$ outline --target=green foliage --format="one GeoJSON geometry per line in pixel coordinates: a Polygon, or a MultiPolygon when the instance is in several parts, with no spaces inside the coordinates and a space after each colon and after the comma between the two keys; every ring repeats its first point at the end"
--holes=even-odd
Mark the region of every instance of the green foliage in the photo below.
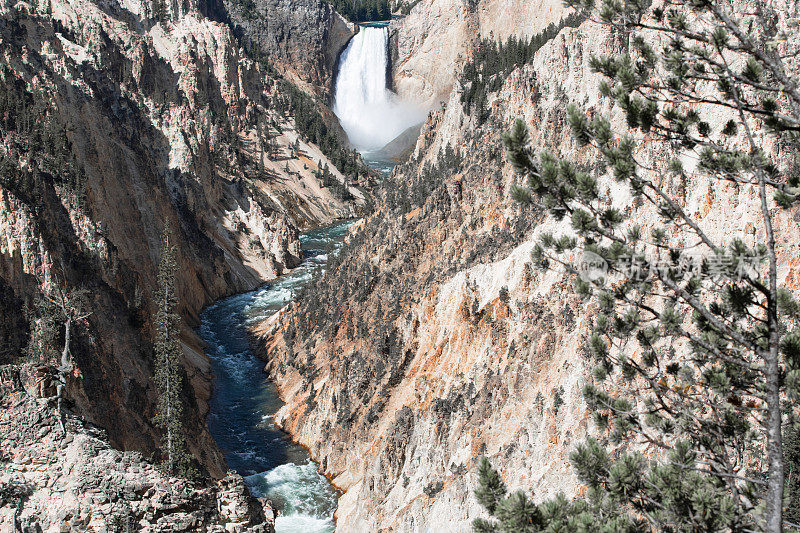
{"type": "Polygon", "coordinates": [[[21,354],[25,353],[25,345],[29,342],[31,329],[29,325],[31,314],[13,288],[0,276],[0,364],[6,364],[20,358],[21,354]],[[20,313],[20,310],[25,310],[25,313],[20,313]]]}
{"type": "Polygon", "coordinates": [[[554,390],[553,395],[553,408],[556,413],[564,403],[564,396],[565,390],[564,392],[563,386],[560,386],[554,390]]]}
{"type": "Polygon", "coordinates": [[[157,413],[154,421],[163,433],[161,447],[164,457],[162,466],[169,475],[191,475],[190,457],[186,450],[185,435],[183,420],[183,400],[182,391],[183,381],[182,350],[179,338],[180,330],[180,318],[176,312],[178,301],[175,280],[177,270],[176,251],[170,227],[166,224],[162,238],[161,258],[158,271],[158,289],[156,300],[157,309],[154,324],[156,330],[155,349],[156,362],[155,373],[155,381],[158,392],[157,413]]]}
{"type": "Polygon", "coordinates": [[[385,21],[391,19],[391,12],[388,0],[328,0],[334,7],[336,11],[352,22],[360,22],[385,21]]]}
{"type": "Polygon", "coordinates": [[[83,288],[66,289],[67,282],[62,265],[60,275],[56,274],[55,280],[51,287],[51,292],[46,292],[36,299],[32,309],[28,310],[30,336],[27,348],[27,357],[42,363],[60,365],[63,372],[72,364],[70,348],[74,327],[90,315],[89,292],[83,288]],[[57,347],[60,342],[61,348],[57,347]]]}
{"type": "Polygon", "coordinates": [[[540,48],[555,37],[564,27],[577,27],[586,18],[578,13],[572,13],[561,20],[557,25],[552,23],[541,32],[528,39],[512,36],[504,43],[499,43],[493,38],[482,39],[470,60],[464,66],[461,77],[461,83],[464,88],[461,99],[465,112],[476,116],[479,124],[483,123],[488,117],[486,102],[489,93],[499,90],[506,77],[515,69],[529,63],[540,48]]]}
{"type": "Polygon", "coordinates": [[[491,466],[490,462],[486,457],[482,457],[479,463],[478,469],[479,479],[479,485],[475,492],[478,501],[493,514],[498,504],[506,494],[506,488],[499,475],[491,466]]]}
{"type": "Polygon", "coordinates": [[[786,464],[785,516],[786,521],[796,525],[795,527],[800,529],[800,424],[794,423],[786,424],[784,431],[783,451],[786,464]]]}
{"type": "Polygon", "coordinates": [[[317,173],[317,177],[321,182],[323,187],[330,188],[336,186],[338,182],[334,177],[327,164],[323,164],[322,166],[318,167],[317,173]]]}
{"type": "Polygon", "coordinates": [[[0,134],[3,138],[6,149],[0,157],[0,186],[9,190],[35,210],[41,205],[42,186],[57,186],[81,205],[85,199],[86,185],[86,176],[83,168],[74,155],[72,142],[67,134],[70,126],[61,115],[53,96],[40,92],[30,92],[23,81],[7,68],[0,71],[0,134]],[[28,164],[21,166],[19,160],[27,160],[28,164]]]}
{"type": "Polygon", "coordinates": [[[562,494],[540,504],[534,504],[524,492],[519,491],[506,495],[505,487],[501,484],[499,490],[487,494],[483,487],[496,485],[499,475],[484,456],[479,463],[479,487],[475,492],[479,501],[488,511],[491,519],[476,519],[473,523],[473,529],[476,533],[559,532],[580,533],[597,532],[620,533],[631,533],[643,531],[643,523],[639,520],[627,516],[618,506],[620,502],[604,496],[599,490],[594,489],[590,490],[590,496],[585,500],[568,501],[562,494]]]}
{"type": "Polygon", "coordinates": [[[153,16],[157,22],[163,26],[168,22],[168,15],[166,1],[164,0],[153,0],[152,4],[153,16]]]}
{"type": "Polygon", "coordinates": [[[313,99],[290,82],[284,79],[279,79],[279,85],[281,96],[276,103],[276,109],[281,113],[288,113],[293,117],[297,128],[304,138],[316,144],[341,173],[352,176],[367,171],[357,152],[348,149],[336,133],[327,126],[319,110],[318,105],[313,99]]]}
{"type": "Polygon", "coordinates": [[[500,288],[499,295],[499,299],[504,303],[508,304],[510,300],[510,297],[508,289],[506,286],[504,286],[500,288]]]}
{"type": "MultiPolygon", "coordinates": [[[[275,68],[259,45],[239,30],[235,32],[248,57],[260,64],[268,76],[275,79],[277,86],[277,94],[272,103],[274,110],[284,117],[290,116],[294,119],[297,130],[306,141],[316,144],[322,152],[344,176],[354,176],[371,172],[369,168],[365,165],[357,151],[349,149],[346,142],[333,129],[329,128],[320,111],[320,106],[317,101],[281,75],[275,68]]],[[[277,148],[272,138],[268,138],[266,142],[271,158],[277,155],[277,148]]],[[[272,125],[277,129],[279,125],[272,125]]]]}
{"type": "Polygon", "coordinates": [[[596,367],[583,393],[601,436],[578,447],[571,459],[578,477],[590,490],[572,503],[556,497],[534,510],[521,495],[490,510],[498,522],[479,522],[476,531],[501,531],[511,529],[580,531],[579,523],[595,524],[590,530],[723,531],[782,530],[782,508],[791,516],[796,487],[789,475],[797,435],[782,427],[786,418],[795,419],[800,391],[800,335],[797,299],[777,285],[777,256],[783,237],[775,235],[773,202],[788,208],[800,200],[797,176],[791,164],[779,168],[766,146],[796,147],[800,125],[800,95],[778,55],[764,52],[775,44],[729,17],[730,7],[726,2],[680,2],[667,11],[644,2],[606,2],[597,8],[590,0],[572,3],[625,35],[626,49],[611,56],[592,57],[591,68],[605,77],[599,92],[614,103],[631,131],[618,134],[599,111],[567,108],[568,125],[578,145],[597,155],[597,161],[587,166],[544,152],[534,154],[524,123],[518,121],[504,139],[510,162],[526,181],[511,192],[517,200],[571,224],[563,235],[542,234],[533,261],[542,268],[561,267],[573,276],[581,298],[594,298],[598,308],[587,347],[596,367]],[[683,206],[683,198],[675,194],[676,186],[704,181],[751,187],[759,196],[761,220],[766,236],[753,243],[729,234],[714,240],[683,206]],[[590,253],[606,267],[601,276],[590,276],[567,253],[590,253]],[[641,211],[620,204],[601,182],[626,191],[641,211]],[[657,51],[643,38],[654,27],[670,38],[657,51]],[[666,157],[643,165],[638,158],[644,142],[666,157]],[[544,517],[543,505],[565,519],[558,528],[544,517]],[[630,450],[635,446],[648,448],[654,461],[630,450]],[[689,171],[681,162],[691,158],[699,163],[689,171]],[[650,225],[646,235],[634,216],[650,225]],[[725,118],[712,122],[707,118],[716,114],[725,118]]]}
{"type": "Polygon", "coordinates": [[[237,5],[241,8],[243,17],[248,20],[255,20],[259,18],[259,14],[254,0],[238,0],[237,5]]]}
{"type": "Polygon", "coordinates": [[[410,183],[403,182],[397,187],[388,192],[387,204],[405,213],[424,205],[433,192],[437,190],[445,178],[458,171],[462,164],[462,155],[449,145],[440,151],[435,163],[425,163],[418,177],[410,183]]]}
{"type": "Polygon", "coordinates": [[[421,0],[414,0],[410,1],[402,0],[398,0],[394,5],[394,11],[399,13],[404,16],[408,15],[415,6],[420,3],[421,0]]]}
{"type": "Polygon", "coordinates": [[[523,492],[517,492],[505,497],[505,488],[491,492],[487,487],[495,487],[499,476],[484,456],[479,463],[479,487],[475,492],[479,501],[496,520],[490,521],[480,519],[475,521],[473,531],[528,531],[532,532],[547,531],[642,531],[648,529],[641,516],[653,517],[659,531],[686,531],[686,524],[693,524],[689,531],[713,531],[736,530],[736,508],[726,486],[719,477],[698,472],[697,456],[686,442],[678,442],[664,462],[648,464],[641,455],[621,453],[612,459],[596,440],[590,438],[585,444],[578,446],[571,459],[579,479],[589,488],[586,499],[570,502],[560,495],[539,505],[533,504],[523,492]]]}
{"type": "Polygon", "coordinates": [[[52,364],[58,361],[59,353],[58,349],[59,325],[56,312],[52,305],[45,298],[38,298],[33,308],[29,313],[29,326],[30,336],[26,350],[28,358],[41,363],[52,364]]]}

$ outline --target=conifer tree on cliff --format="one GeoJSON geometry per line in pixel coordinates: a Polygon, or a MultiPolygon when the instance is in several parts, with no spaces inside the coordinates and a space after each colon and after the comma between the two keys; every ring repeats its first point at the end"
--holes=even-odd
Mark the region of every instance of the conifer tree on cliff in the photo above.
{"type": "Polygon", "coordinates": [[[179,330],[180,318],[176,312],[178,302],[175,284],[175,275],[177,267],[171,229],[166,224],[162,237],[162,246],[158,274],[157,310],[155,320],[156,335],[155,346],[156,365],[155,378],[158,392],[157,413],[155,419],[156,424],[163,432],[161,447],[164,455],[163,468],[170,474],[186,474],[188,466],[188,454],[186,453],[184,429],[182,421],[183,407],[181,393],[183,375],[181,366],[182,354],[179,338],[179,330]]]}
{"type": "Polygon", "coordinates": [[[574,0],[572,6],[613,29],[622,43],[620,54],[592,58],[591,67],[605,77],[599,92],[619,110],[624,122],[570,106],[567,117],[576,141],[598,157],[595,163],[579,164],[545,152],[534,154],[525,125],[519,121],[504,139],[509,159],[528,184],[513,191],[517,201],[567,221],[571,230],[542,236],[533,257],[542,268],[565,268],[574,278],[577,293],[597,306],[587,346],[595,364],[592,382],[583,391],[600,436],[579,446],[570,457],[578,479],[589,488],[585,496],[571,501],[561,496],[536,505],[521,491],[508,496],[491,469],[482,468],[478,497],[494,518],[475,521],[475,531],[780,531],[793,526],[784,505],[792,501],[782,449],[782,431],[797,418],[796,400],[800,391],[800,305],[780,284],[778,260],[785,237],[776,222],[799,202],[800,178],[795,160],[800,129],[800,95],[796,57],[800,43],[789,7],[778,2],[770,5],[722,1],[682,0],[665,3],[642,0],[605,0],[598,8],[592,0],[574,0]],[[699,185],[751,198],[757,212],[755,237],[714,231],[684,199],[699,185]],[[596,268],[581,269],[576,258],[591,262],[596,268]]]}

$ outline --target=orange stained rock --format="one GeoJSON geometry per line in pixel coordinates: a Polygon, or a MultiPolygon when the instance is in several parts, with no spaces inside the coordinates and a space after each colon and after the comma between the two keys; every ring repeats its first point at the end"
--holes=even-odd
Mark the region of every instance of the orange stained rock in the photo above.
{"type": "Polygon", "coordinates": [[[484,217],[486,221],[495,224],[499,224],[502,220],[502,210],[498,207],[494,207],[489,209],[484,213],[484,217]]]}
{"type": "Polygon", "coordinates": [[[788,272],[783,285],[788,290],[796,291],[800,288],[800,284],[798,281],[798,273],[800,270],[800,257],[793,255],[788,259],[788,272]]]}
{"type": "Polygon", "coordinates": [[[429,355],[423,364],[421,369],[424,373],[429,374],[438,375],[443,373],[440,367],[440,360],[442,357],[444,350],[444,343],[434,347],[433,353],[428,352],[429,355]]]}
{"type": "Polygon", "coordinates": [[[494,317],[503,319],[511,317],[511,310],[509,306],[503,302],[502,302],[498,296],[496,299],[491,302],[492,309],[494,317]]]}
{"type": "Polygon", "coordinates": [[[318,167],[317,163],[312,160],[304,155],[300,155],[299,158],[300,161],[309,166],[309,168],[317,169],[318,167]]]}
{"type": "Polygon", "coordinates": [[[407,221],[415,220],[420,217],[421,212],[421,208],[417,207],[405,215],[407,221]]]}
{"type": "Polygon", "coordinates": [[[710,184],[709,185],[706,193],[703,197],[699,213],[700,217],[705,217],[710,211],[713,205],[715,199],[715,195],[712,188],[710,184]]]}
{"type": "Polygon", "coordinates": [[[469,305],[466,298],[462,298],[462,300],[458,308],[457,312],[458,316],[464,320],[468,320],[470,316],[470,310],[469,305]]]}

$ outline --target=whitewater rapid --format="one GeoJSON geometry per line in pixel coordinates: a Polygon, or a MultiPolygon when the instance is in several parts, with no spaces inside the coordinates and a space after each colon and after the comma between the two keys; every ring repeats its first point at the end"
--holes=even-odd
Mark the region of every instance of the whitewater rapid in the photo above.
{"type": "MultiPolygon", "coordinates": [[[[273,417],[282,405],[275,386],[263,372],[264,363],[251,352],[247,328],[275,313],[295,297],[296,292],[324,269],[330,254],[339,252],[350,223],[341,223],[304,234],[301,239],[305,260],[297,269],[258,290],[224,299],[207,308],[202,314],[199,333],[206,344],[215,377],[208,424],[212,435],[224,454],[229,467],[243,475],[252,493],[271,499],[281,512],[275,522],[276,533],[332,533],[335,528],[334,514],[339,496],[311,460],[306,450],[296,444],[274,424],[273,417]]],[[[388,28],[363,26],[341,55],[336,89],[334,110],[353,145],[363,153],[367,162],[386,174],[396,162],[370,158],[370,153],[383,147],[407,129],[424,121],[425,112],[403,102],[387,88],[388,48],[388,28]]]]}
{"type": "Polygon", "coordinates": [[[295,443],[274,424],[272,417],[282,405],[274,385],[263,372],[264,363],[252,353],[248,336],[248,328],[273,314],[291,301],[298,290],[325,268],[329,255],[338,251],[351,223],[341,223],[303,234],[301,240],[305,261],[295,270],[258,290],[221,300],[205,310],[201,317],[200,335],[206,344],[215,377],[208,421],[210,432],[224,454],[229,467],[243,475],[253,495],[270,498],[281,512],[276,521],[276,533],[329,533],[335,530],[334,512],[337,506],[338,495],[325,478],[319,474],[307,451],[295,443]]]}
{"type": "Polygon", "coordinates": [[[359,31],[352,39],[340,57],[333,109],[352,144],[362,152],[374,151],[383,147],[407,129],[420,123],[425,119],[426,113],[412,104],[403,101],[387,87],[387,74],[389,63],[389,32],[386,26],[361,26],[359,31]]]}

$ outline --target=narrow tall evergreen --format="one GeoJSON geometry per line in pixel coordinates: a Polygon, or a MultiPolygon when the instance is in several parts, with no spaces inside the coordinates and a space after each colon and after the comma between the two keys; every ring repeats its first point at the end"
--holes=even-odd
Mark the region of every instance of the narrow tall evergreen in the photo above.
{"type": "Polygon", "coordinates": [[[153,16],[160,25],[164,26],[167,24],[168,20],[167,8],[165,0],[153,0],[152,7],[153,12],[153,16]]]}
{"type": "Polygon", "coordinates": [[[478,471],[479,479],[479,487],[474,491],[478,500],[490,513],[494,513],[498,504],[506,494],[506,489],[504,484],[498,473],[492,468],[490,463],[487,458],[482,457],[479,463],[478,471]]]}
{"type": "Polygon", "coordinates": [[[155,354],[156,358],[155,379],[158,392],[157,413],[155,419],[156,425],[162,429],[163,434],[161,446],[164,457],[163,464],[165,470],[170,474],[184,473],[188,465],[188,456],[186,452],[184,428],[182,420],[183,408],[181,392],[183,376],[181,344],[179,340],[180,326],[180,318],[176,312],[178,301],[175,284],[175,277],[177,266],[171,229],[167,223],[163,232],[161,256],[158,272],[157,312],[155,318],[156,339],[155,344],[155,354]]]}
{"type": "Polygon", "coordinates": [[[784,453],[784,459],[786,463],[785,475],[786,479],[786,492],[785,496],[786,506],[786,514],[785,519],[787,523],[800,524],[800,424],[790,422],[784,429],[783,439],[784,453]]]}

